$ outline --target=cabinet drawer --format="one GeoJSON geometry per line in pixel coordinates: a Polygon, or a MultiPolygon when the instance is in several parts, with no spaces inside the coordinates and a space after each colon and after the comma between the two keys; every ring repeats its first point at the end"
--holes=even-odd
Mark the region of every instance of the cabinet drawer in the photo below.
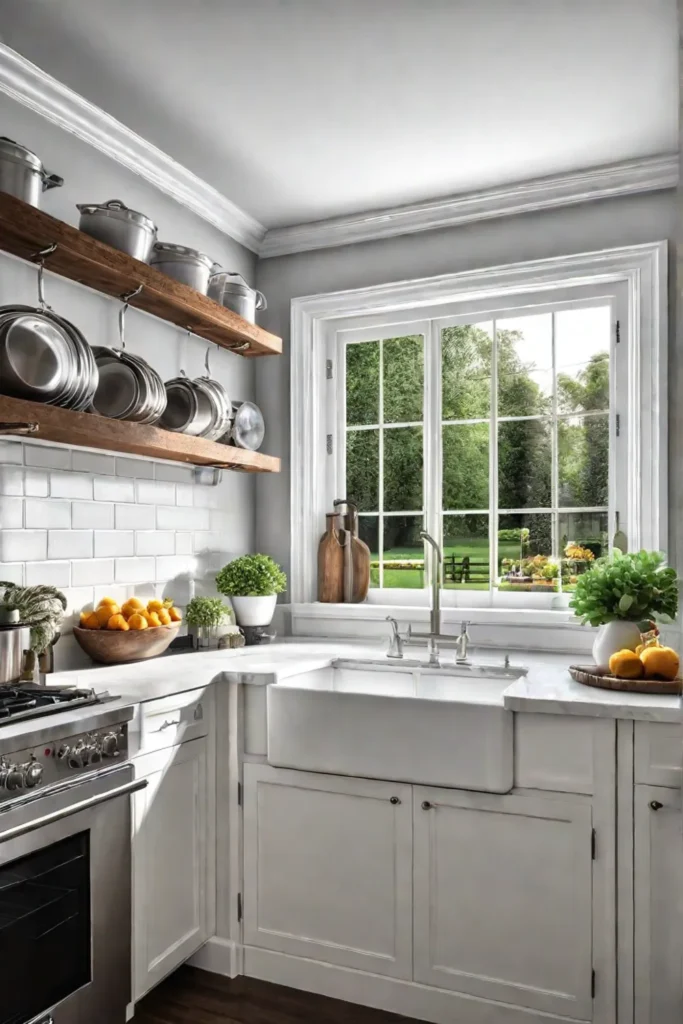
{"type": "Polygon", "coordinates": [[[672,723],[659,723],[635,722],[634,746],[634,772],[635,782],[650,785],[680,788],[683,768],[683,730],[680,725],[672,723]]]}
{"type": "Polygon", "coordinates": [[[209,726],[210,698],[206,688],[202,688],[147,702],[140,706],[139,721],[139,743],[138,752],[143,753],[166,748],[207,735],[209,726]]]}

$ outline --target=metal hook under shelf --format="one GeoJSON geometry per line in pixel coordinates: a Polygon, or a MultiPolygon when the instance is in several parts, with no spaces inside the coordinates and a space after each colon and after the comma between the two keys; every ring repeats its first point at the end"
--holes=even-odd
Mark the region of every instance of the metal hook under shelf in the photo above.
{"type": "Polygon", "coordinates": [[[122,305],[119,311],[118,317],[119,325],[120,345],[121,351],[125,351],[125,315],[130,303],[130,300],[141,293],[144,287],[141,283],[136,289],[125,295],[121,296],[122,305]]]}

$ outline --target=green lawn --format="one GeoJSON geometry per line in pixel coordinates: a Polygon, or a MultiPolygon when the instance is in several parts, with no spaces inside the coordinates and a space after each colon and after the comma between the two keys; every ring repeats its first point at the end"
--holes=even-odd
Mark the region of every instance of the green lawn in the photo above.
{"type": "MultiPolygon", "coordinates": [[[[458,560],[468,555],[473,562],[488,561],[489,553],[488,538],[475,538],[468,536],[459,541],[447,543],[444,549],[444,559],[454,554],[458,560]]],[[[417,569],[413,570],[407,569],[387,570],[385,565],[384,588],[401,588],[422,589],[424,585],[424,571],[417,569]]],[[[397,561],[421,559],[425,556],[422,546],[410,548],[394,548],[383,553],[385,562],[389,560],[397,561]]],[[[446,582],[446,589],[469,590],[488,590],[490,585],[486,582],[462,583],[446,582]]],[[[499,547],[499,558],[518,558],[520,554],[520,545],[513,543],[501,543],[499,547]]],[[[371,573],[371,585],[377,587],[379,583],[379,571],[375,567],[371,573]]],[[[378,553],[372,553],[372,561],[378,558],[378,553]]]]}

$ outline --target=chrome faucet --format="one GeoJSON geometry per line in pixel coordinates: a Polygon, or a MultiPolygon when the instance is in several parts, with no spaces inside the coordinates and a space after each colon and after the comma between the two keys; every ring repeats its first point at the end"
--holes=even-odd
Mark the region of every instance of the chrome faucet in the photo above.
{"type": "Polygon", "coordinates": [[[461,630],[456,643],[456,664],[469,664],[468,651],[468,646],[471,639],[468,631],[469,623],[464,620],[461,624],[461,630]]]}
{"type": "Polygon", "coordinates": [[[441,617],[440,598],[442,567],[443,558],[441,548],[435,539],[427,532],[427,531],[423,530],[420,533],[420,537],[428,543],[432,548],[434,553],[433,560],[431,584],[432,590],[432,596],[430,614],[430,633],[437,636],[441,635],[441,617]]]}
{"type": "Polygon", "coordinates": [[[387,615],[386,621],[391,623],[392,633],[387,654],[387,658],[399,659],[403,659],[403,640],[400,634],[398,623],[396,619],[387,615]]]}

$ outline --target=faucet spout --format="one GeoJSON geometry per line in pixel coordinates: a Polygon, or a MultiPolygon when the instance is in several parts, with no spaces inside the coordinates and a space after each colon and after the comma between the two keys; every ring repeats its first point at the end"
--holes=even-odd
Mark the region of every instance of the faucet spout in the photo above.
{"type": "Polygon", "coordinates": [[[430,632],[437,635],[441,634],[441,619],[440,596],[443,557],[440,545],[427,531],[422,530],[419,536],[430,545],[433,550],[432,574],[431,579],[432,595],[430,615],[430,632]]]}

